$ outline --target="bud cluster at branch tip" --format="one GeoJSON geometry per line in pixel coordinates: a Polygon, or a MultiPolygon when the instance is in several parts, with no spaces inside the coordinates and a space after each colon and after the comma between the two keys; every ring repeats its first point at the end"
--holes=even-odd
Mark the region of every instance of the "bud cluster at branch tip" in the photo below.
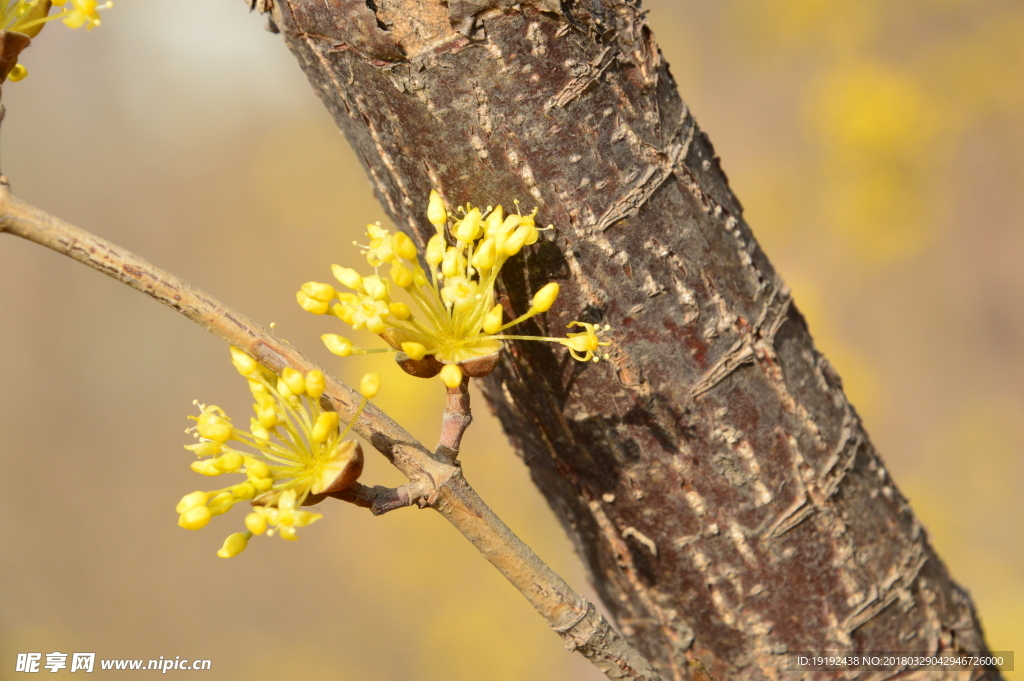
{"type": "MultiPolygon", "coordinates": [[[[296,295],[300,306],[311,313],[334,315],[357,330],[365,329],[380,336],[397,355],[396,359],[405,372],[422,377],[439,376],[448,387],[458,387],[465,376],[482,376],[492,371],[505,340],[535,340],[563,344],[578,361],[598,361],[603,356],[599,349],[610,344],[599,336],[611,327],[573,321],[568,327],[581,327],[585,330],[562,337],[510,335],[504,331],[530,318],[548,311],[557,299],[560,285],[551,281],[535,293],[528,311],[506,323],[502,306],[494,301],[494,285],[504,263],[525,247],[537,242],[540,230],[535,223],[536,210],[525,216],[518,212],[506,215],[501,206],[484,210],[469,204],[458,208],[459,219],[451,219],[438,192],[431,191],[426,216],[437,232],[429,239],[422,257],[429,271],[420,266],[419,252],[410,237],[400,232],[393,235],[378,223],[367,226],[369,242],[361,251],[375,272],[365,277],[352,268],[332,265],[333,275],[347,291],[337,291],[331,283],[307,282],[296,295]],[[397,290],[404,290],[412,304],[392,299],[397,290]],[[388,265],[387,277],[377,273],[388,265]]],[[[390,351],[386,349],[362,349],[336,333],[321,336],[329,351],[339,356],[390,351]]]]}
{"type": "Polygon", "coordinates": [[[218,554],[229,558],[243,551],[252,535],[279,533],[286,540],[298,539],[296,531],[323,516],[300,508],[353,484],[362,472],[363,456],[359,442],[344,439],[368,401],[378,393],[380,382],[375,373],[364,376],[359,389],[363,398],[350,424],[342,432],[337,412],[322,410],[319,400],[325,389],[325,376],[317,369],[305,374],[287,367],[278,376],[237,348],[231,347],[232,364],[246,378],[255,402],[248,430],[238,429],[220,407],[196,403],[201,414],[191,417],[197,424],[189,429],[199,442],[185,446],[200,458],[190,465],[195,472],[211,477],[234,473],[246,476],[242,482],[212,491],[196,491],[184,496],[177,505],[180,527],[196,531],[207,525],[213,516],[221,515],[240,502],[249,501],[254,509],[245,518],[246,531],[229,535],[218,554]]]}
{"type": "MultiPolygon", "coordinates": [[[[85,27],[88,31],[102,23],[98,11],[111,8],[114,4],[110,1],[101,4],[96,0],[0,0],[0,31],[22,34],[30,39],[36,37],[49,21],[60,20],[67,26],[73,29],[85,27]],[[54,4],[61,9],[51,16],[50,11],[54,4]]],[[[7,79],[13,82],[21,80],[29,74],[27,70],[20,62],[7,66],[4,72],[0,72],[0,82],[7,79]]],[[[0,63],[5,63],[7,55],[0,55],[0,63]]]]}

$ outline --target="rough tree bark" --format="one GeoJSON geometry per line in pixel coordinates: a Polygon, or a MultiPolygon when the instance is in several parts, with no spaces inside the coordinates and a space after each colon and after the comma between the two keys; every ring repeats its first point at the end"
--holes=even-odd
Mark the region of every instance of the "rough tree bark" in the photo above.
{"type": "Polygon", "coordinates": [[[951,579],[870,442],[833,369],[817,351],[785,285],[755,242],[708,141],[681,99],[637,3],[624,0],[375,0],[250,0],[267,13],[360,157],[390,217],[423,244],[432,231],[423,214],[428,191],[435,187],[449,203],[509,203],[517,197],[557,227],[503,276],[503,301],[510,311],[524,311],[539,284],[560,279],[563,294],[546,320],[555,335],[572,319],[611,324],[610,361],[583,365],[544,345],[515,343],[485,385],[486,395],[589,570],[595,586],[620,628],[670,678],[687,679],[686,656],[698,655],[720,679],[778,678],[791,651],[981,651],[987,648],[970,599],[951,579]]]}

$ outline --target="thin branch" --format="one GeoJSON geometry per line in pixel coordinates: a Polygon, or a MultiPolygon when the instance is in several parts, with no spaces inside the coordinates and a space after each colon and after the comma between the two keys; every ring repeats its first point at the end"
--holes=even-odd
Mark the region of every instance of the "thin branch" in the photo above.
{"type": "MultiPolygon", "coordinates": [[[[532,604],[553,630],[560,634],[570,650],[577,650],[613,680],[657,681],[661,679],[639,652],[626,642],[597,610],[555,573],[492,512],[463,477],[461,468],[432,453],[374,405],[368,405],[353,429],[389,459],[411,482],[396,489],[358,486],[345,500],[382,512],[425,500],[461,532],[532,604]]],[[[0,175],[0,230],[38,243],[112,277],[160,301],[251,356],[278,374],[289,366],[304,373],[321,368],[260,325],[183,280],[120,247],[46,213],[12,196],[6,179],[0,175]]],[[[453,425],[442,438],[442,445],[456,452],[469,419],[468,394],[460,388],[447,401],[453,425]]],[[[325,371],[326,382],[323,403],[341,414],[352,416],[360,400],[358,392],[325,371]]]]}
{"type": "Polygon", "coordinates": [[[458,457],[462,438],[472,421],[468,388],[469,377],[464,377],[460,385],[454,388],[447,388],[446,405],[442,422],[442,428],[439,443],[435,451],[435,457],[452,464],[456,462],[458,457]]]}
{"type": "Polygon", "coordinates": [[[307,500],[306,505],[314,505],[328,496],[362,507],[369,508],[373,515],[380,515],[395,510],[415,505],[425,507],[429,493],[420,483],[410,482],[396,488],[390,488],[382,486],[369,487],[357,482],[343,490],[329,494],[311,496],[307,500]]]}

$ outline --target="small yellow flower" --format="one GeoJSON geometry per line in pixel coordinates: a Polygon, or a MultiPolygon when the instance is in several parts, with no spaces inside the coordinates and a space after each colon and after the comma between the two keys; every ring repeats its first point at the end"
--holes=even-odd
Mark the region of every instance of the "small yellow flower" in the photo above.
{"type": "Polygon", "coordinates": [[[244,550],[252,534],[273,534],[276,528],[285,539],[297,539],[296,528],[303,527],[320,518],[320,514],[298,509],[310,496],[339,491],[355,482],[362,470],[363,458],[359,443],[344,439],[369,398],[374,396],[379,388],[379,379],[374,373],[364,377],[361,392],[365,396],[352,422],[341,432],[337,413],[322,409],[318,401],[325,389],[325,378],[319,370],[303,373],[286,367],[280,375],[275,374],[238,349],[231,347],[232,363],[246,379],[255,401],[248,431],[238,428],[220,406],[199,404],[200,414],[191,418],[197,423],[191,430],[199,442],[185,446],[199,457],[191,466],[198,473],[211,477],[234,473],[245,475],[244,480],[218,490],[199,490],[186,495],[178,502],[179,526],[188,529],[201,529],[215,516],[225,513],[242,500],[250,502],[256,509],[246,517],[246,532],[230,535],[217,555],[230,558],[244,550]]]}
{"type": "MultiPolygon", "coordinates": [[[[333,276],[350,291],[337,292],[328,284],[307,281],[297,295],[300,306],[316,314],[330,313],[356,329],[366,329],[381,336],[400,356],[401,366],[414,375],[427,377],[439,374],[448,387],[460,385],[464,369],[471,377],[485,374],[496,364],[481,358],[496,358],[506,340],[541,340],[566,345],[574,358],[582,361],[599,359],[598,348],[610,343],[597,341],[594,325],[575,322],[588,330],[561,338],[508,335],[502,332],[534,316],[548,311],[558,298],[559,286],[554,281],[538,290],[527,313],[504,323],[504,309],[494,301],[494,284],[503,265],[521,249],[536,242],[540,234],[535,222],[536,209],[527,216],[518,212],[506,216],[501,206],[484,210],[469,204],[457,210],[463,217],[452,221],[437,191],[431,191],[426,216],[438,231],[429,241],[423,256],[430,273],[421,268],[414,242],[402,232],[392,235],[378,223],[367,226],[368,245],[361,251],[376,273],[364,277],[354,269],[332,265],[333,276]],[[404,290],[415,308],[391,298],[404,290]],[[387,264],[389,278],[380,276],[376,271],[387,264]],[[459,369],[440,372],[445,365],[459,369]]],[[[321,336],[330,351],[339,356],[389,351],[357,348],[347,339],[332,333],[321,336]]]]}
{"type": "Polygon", "coordinates": [[[602,329],[593,324],[574,321],[568,327],[579,326],[585,328],[583,332],[567,334],[568,338],[557,341],[567,347],[574,358],[580,361],[598,361],[600,355],[598,354],[599,346],[607,346],[611,343],[607,341],[601,342],[599,338],[599,334],[610,329],[607,325],[602,329]]]}
{"type": "Polygon", "coordinates": [[[54,5],[62,5],[70,1],[70,9],[66,9],[59,17],[69,28],[76,29],[85,26],[88,31],[102,23],[98,11],[104,9],[110,9],[113,5],[112,1],[101,4],[96,0],[54,0],[54,5]]]}
{"type": "MultiPolygon", "coordinates": [[[[98,3],[99,0],[43,0],[0,0],[0,31],[8,31],[35,38],[47,23],[54,20],[61,20],[72,29],[84,26],[89,30],[101,24],[98,11],[112,7],[113,2],[98,3]],[[70,1],[71,6],[51,15],[49,13],[53,5],[61,6],[70,1]]],[[[5,79],[15,82],[24,79],[28,74],[28,70],[19,63],[15,63],[7,73],[0,72],[0,83],[5,79]]]]}

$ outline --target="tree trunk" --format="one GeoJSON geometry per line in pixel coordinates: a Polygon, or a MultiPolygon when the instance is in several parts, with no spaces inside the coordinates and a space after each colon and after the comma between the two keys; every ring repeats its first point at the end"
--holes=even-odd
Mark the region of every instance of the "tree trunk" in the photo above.
{"type": "Polygon", "coordinates": [[[721,679],[777,678],[787,665],[787,651],[982,651],[987,649],[970,598],[951,579],[865,433],[836,373],[817,351],[786,287],[754,240],[708,141],[681,99],[637,4],[623,0],[538,0],[531,4],[492,0],[256,0],[274,23],[361,159],[389,215],[422,245],[434,229],[425,220],[426,196],[435,187],[449,204],[509,204],[516,196],[556,228],[504,269],[502,299],[508,309],[523,313],[533,292],[546,281],[561,280],[562,296],[534,331],[560,336],[571,319],[611,325],[608,362],[578,364],[561,348],[514,342],[484,386],[487,397],[590,572],[594,585],[622,630],[668,678],[687,679],[686,656],[695,654],[721,679]]]}

